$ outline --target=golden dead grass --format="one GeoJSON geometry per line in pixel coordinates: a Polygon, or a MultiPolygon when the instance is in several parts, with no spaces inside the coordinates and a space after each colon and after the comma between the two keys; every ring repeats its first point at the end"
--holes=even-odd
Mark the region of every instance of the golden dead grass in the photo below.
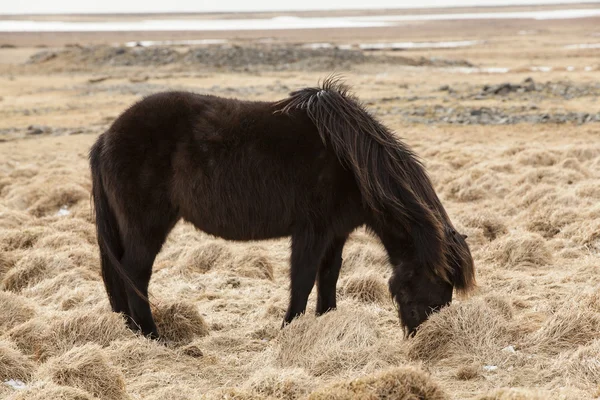
{"type": "Polygon", "coordinates": [[[52,383],[42,382],[32,387],[25,390],[21,390],[11,395],[7,400],[44,400],[48,399],[65,400],[94,400],[97,398],[82,390],[67,386],[60,386],[52,383]]]}
{"type": "Polygon", "coordinates": [[[86,344],[72,349],[62,355],[51,358],[41,366],[37,373],[37,379],[50,381],[58,385],[73,387],[83,390],[100,399],[113,400],[128,399],[125,389],[125,383],[122,375],[118,369],[110,364],[101,350],[100,346],[93,344],[86,344]]]}
{"type": "Polygon", "coordinates": [[[29,358],[22,354],[19,350],[15,348],[13,344],[5,340],[0,340],[0,380],[3,382],[10,379],[24,381],[29,381],[35,369],[35,364],[29,358]]]}
{"type": "MultiPolygon", "coordinates": [[[[359,228],[345,245],[338,289],[338,310],[314,318],[315,294],[311,295],[307,313],[281,331],[280,327],[289,296],[289,239],[237,244],[205,235],[184,222],[176,226],[156,261],[150,291],[157,323],[166,340],[158,344],[130,333],[123,318],[111,312],[101,279],[90,204],[87,152],[96,135],[46,137],[0,142],[0,376],[25,382],[27,390],[15,390],[0,382],[0,397],[11,399],[79,399],[108,398],[181,399],[434,398],[507,400],[526,399],[577,399],[598,397],[600,342],[600,149],[597,124],[569,125],[466,126],[403,124],[394,113],[381,117],[423,156],[438,192],[458,230],[467,235],[476,262],[479,288],[468,297],[459,299],[426,322],[413,339],[404,339],[387,287],[390,270],[387,257],[378,241],[359,228]]],[[[86,125],[98,121],[99,132],[136,97],[104,84],[77,86],[90,76],[22,75],[15,71],[16,82],[0,77],[6,90],[0,108],[8,116],[0,122],[25,129],[29,124],[86,125]],[[23,110],[41,107],[39,102],[51,102],[56,107],[32,118],[23,110]]],[[[523,74],[493,75],[384,67],[375,74],[367,69],[348,77],[360,96],[378,106],[380,97],[392,98],[389,107],[413,107],[402,96],[429,96],[444,103],[438,86],[523,81],[523,74]]],[[[184,76],[170,70],[168,79],[150,78],[149,87],[182,86],[199,91],[221,84],[245,90],[239,97],[267,100],[281,97],[283,92],[273,89],[277,79],[289,86],[313,85],[322,74],[285,72],[266,76],[226,73],[184,76]]],[[[481,106],[508,106],[512,100],[491,99],[478,101],[481,106]]],[[[589,110],[597,106],[592,99],[581,98],[576,107],[589,110]]],[[[569,75],[580,84],[597,80],[594,75],[569,75]]],[[[533,76],[538,81],[564,79],[557,73],[533,76]]],[[[557,103],[541,98],[537,106],[551,110],[557,103]]]]}
{"type": "Polygon", "coordinates": [[[368,399],[414,399],[445,400],[449,398],[428,376],[421,371],[411,368],[398,368],[378,373],[374,375],[361,378],[349,382],[337,383],[330,386],[316,391],[309,396],[309,400],[324,400],[328,399],[335,400],[368,399]]]}

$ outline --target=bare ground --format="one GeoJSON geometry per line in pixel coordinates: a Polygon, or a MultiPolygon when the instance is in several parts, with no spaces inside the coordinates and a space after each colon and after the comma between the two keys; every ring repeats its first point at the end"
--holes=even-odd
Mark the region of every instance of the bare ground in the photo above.
{"type": "MultiPolygon", "coordinates": [[[[404,339],[386,286],[390,271],[377,240],[358,230],[347,244],[338,290],[339,310],[315,319],[312,296],[308,313],[280,331],[288,294],[288,240],[236,244],[205,235],[182,223],[176,227],[155,263],[150,298],[167,345],[150,342],[129,332],[119,316],[111,313],[101,280],[89,196],[90,182],[86,156],[93,141],[124,108],[145,94],[175,88],[249,99],[279,99],[295,88],[314,84],[332,70],[329,64],[292,64],[283,70],[257,66],[248,70],[181,62],[156,66],[99,64],[94,61],[73,65],[57,56],[52,63],[24,64],[38,49],[0,49],[0,238],[0,381],[23,381],[26,390],[0,384],[0,397],[14,399],[185,399],[189,398],[228,399],[422,398],[429,399],[583,399],[600,397],[600,123],[592,119],[579,119],[581,114],[594,115],[598,112],[598,50],[564,50],[564,44],[594,41],[585,24],[546,21],[541,32],[523,35],[506,28],[488,42],[466,49],[401,52],[403,57],[465,60],[477,67],[513,67],[506,75],[464,71],[444,65],[399,64],[387,61],[351,63],[345,67],[347,80],[372,111],[411,145],[423,158],[437,190],[459,230],[466,233],[476,261],[479,288],[468,298],[460,299],[425,323],[414,339],[404,339]],[[530,70],[542,64],[555,67],[550,73],[530,70]],[[576,119],[555,120],[570,113],[578,115],[576,119]],[[548,115],[540,119],[518,117],[548,115]]],[[[443,30],[425,39],[444,40],[443,30]]]]}

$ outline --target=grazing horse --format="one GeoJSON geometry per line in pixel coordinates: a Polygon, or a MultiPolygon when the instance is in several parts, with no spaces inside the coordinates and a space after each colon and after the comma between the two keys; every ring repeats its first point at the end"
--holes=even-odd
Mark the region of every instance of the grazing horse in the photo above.
{"type": "Polygon", "coordinates": [[[308,297],[316,281],[318,294],[316,313],[321,314],[336,308],[336,286],[342,261],[342,250],[350,232],[363,225],[381,240],[393,269],[388,288],[398,307],[399,318],[406,332],[412,335],[428,315],[451,302],[453,290],[467,291],[475,285],[473,260],[464,236],[456,232],[423,167],[413,151],[366,111],[345,85],[335,78],[328,78],[320,87],[300,89],[278,102],[243,101],[185,92],[169,92],[150,95],[126,110],[96,142],[90,152],[94,205],[103,279],[113,310],[128,317],[130,327],[150,337],[159,338],[147,297],[153,263],[171,229],[182,218],[206,233],[230,240],[244,241],[291,237],[291,294],[284,324],[305,312],[308,297]]]}

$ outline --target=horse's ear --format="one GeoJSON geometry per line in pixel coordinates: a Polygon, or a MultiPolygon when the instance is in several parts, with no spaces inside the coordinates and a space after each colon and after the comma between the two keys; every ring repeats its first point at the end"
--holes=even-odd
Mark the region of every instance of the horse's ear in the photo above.
{"type": "Polygon", "coordinates": [[[463,234],[460,235],[464,238],[462,239],[466,239],[465,240],[469,237],[467,235],[463,234]]]}

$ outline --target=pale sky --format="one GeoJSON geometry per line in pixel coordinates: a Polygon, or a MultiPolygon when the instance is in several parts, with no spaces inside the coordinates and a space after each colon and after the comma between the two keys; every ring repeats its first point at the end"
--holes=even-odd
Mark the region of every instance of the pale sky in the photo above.
{"type": "Polygon", "coordinates": [[[161,1],[141,0],[0,0],[0,14],[70,13],[110,13],[177,12],[238,11],[275,11],[345,9],[440,7],[449,6],[478,5],[539,4],[581,3],[595,3],[599,0],[505,0],[420,0],[416,1],[396,0],[297,0],[293,2],[272,0],[175,0],[161,1]]]}

